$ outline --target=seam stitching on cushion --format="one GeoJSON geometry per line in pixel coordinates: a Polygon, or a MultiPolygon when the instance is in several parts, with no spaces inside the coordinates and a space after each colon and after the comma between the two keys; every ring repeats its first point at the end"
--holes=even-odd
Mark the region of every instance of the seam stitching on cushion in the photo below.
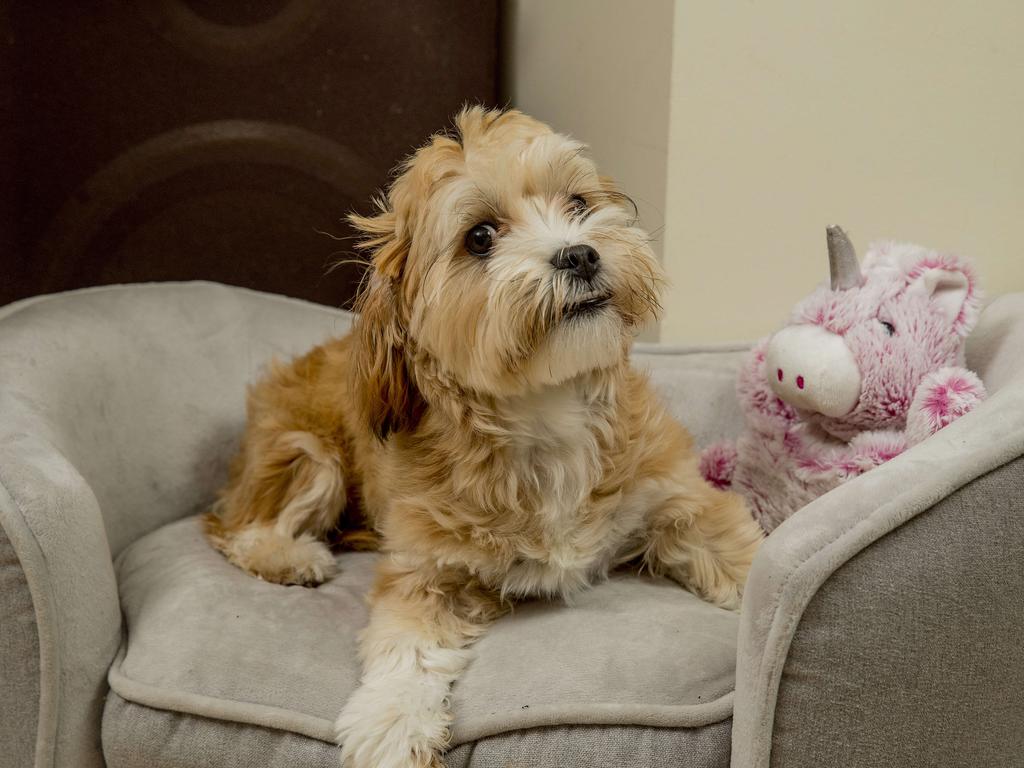
{"type": "Polygon", "coordinates": [[[172,690],[135,680],[127,675],[121,668],[127,652],[127,638],[123,643],[107,675],[109,687],[124,700],[144,705],[150,708],[204,717],[216,720],[268,727],[296,733],[333,744],[333,723],[313,715],[262,704],[226,699],[193,692],[172,690]],[[269,715],[280,715],[279,725],[272,725],[235,710],[242,707],[256,708],[269,715]],[[217,707],[226,710],[223,714],[214,712],[217,707]]]}
{"type": "MultiPolygon", "coordinates": [[[[158,712],[164,712],[223,723],[230,723],[277,731],[337,745],[333,737],[327,738],[316,733],[312,733],[284,725],[271,725],[267,723],[239,718],[230,718],[203,712],[196,712],[170,706],[165,706],[132,695],[122,689],[120,685],[113,685],[114,676],[108,673],[108,681],[114,694],[128,705],[158,712]]],[[[120,678],[129,683],[129,687],[140,686],[161,690],[155,686],[150,686],[127,677],[122,673],[117,673],[120,678]]],[[[231,703],[243,703],[249,707],[261,707],[249,702],[236,701],[212,696],[201,696],[212,701],[231,703]]],[[[286,714],[297,714],[319,723],[325,723],[333,729],[333,723],[302,713],[293,713],[288,710],[278,710],[286,714]]],[[[123,647],[118,653],[117,665],[123,657],[123,647]]],[[[113,673],[114,666],[110,669],[113,673]]]]}
{"type": "MultiPolygon", "coordinates": [[[[124,700],[151,708],[223,721],[271,728],[295,733],[335,744],[332,722],[312,715],[269,705],[226,699],[188,691],[176,691],[132,679],[122,669],[127,643],[123,643],[107,675],[109,687],[124,700]],[[242,707],[255,709],[270,718],[266,720],[257,719],[254,714],[242,711],[242,707]]],[[[672,728],[701,727],[723,721],[732,717],[733,690],[714,700],[697,705],[669,705],[670,709],[681,710],[680,715],[690,715],[666,724],[655,723],[635,713],[631,725],[672,728]]],[[[575,712],[573,722],[529,723],[497,728],[486,733],[470,732],[453,740],[451,746],[474,742],[487,736],[552,725],[623,724],[622,718],[628,715],[620,710],[613,714],[605,709],[595,707],[592,711],[575,712]],[[611,717],[619,718],[617,722],[609,721],[611,717]]],[[[531,717],[536,718],[539,712],[532,712],[531,717]]]]}
{"type": "Polygon", "coordinates": [[[680,705],[662,705],[658,711],[673,710],[680,715],[690,715],[656,723],[650,716],[653,707],[642,708],[645,714],[623,712],[621,706],[613,711],[611,707],[592,706],[590,710],[580,709],[568,716],[575,718],[570,722],[566,722],[558,707],[532,708],[529,718],[516,718],[514,713],[507,726],[496,726],[489,729],[479,728],[461,732],[456,722],[452,746],[472,742],[497,734],[521,731],[539,727],[593,725],[625,725],[668,728],[697,728],[715,724],[731,718],[733,713],[734,690],[730,690],[718,698],[705,703],[680,705]],[[555,713],[550,722],[542,722],[549,713],[555,713]]]}
{"type": "MultiPolygon", "coordinates": [[[[479,743],[485,739],[515,733],[523,733],[539,729],[619,727],[624,728],[657,728],[667,730],[699,729],[718,725],[731,719],[731,705],[726,716],[690,726],[654,725],[645,723],[615,722],[585,722],[537,724],[497,730],[492,733],[451,741],[445,752],[469,744],[471,757],[479,743]]],[[[214,721],[267,729],[300,736],[336,746],[334,739],[323,739],[293,730],[255,722],[234,720],[187,711],[156,706],[125,697],[120,691],[111,686],[111,691],[125,704],[138,707],[155,712],[165,712],[214,721]]],[[[735,693],[731,692],[708,704],[714,704],[727,699],[731,700],[735,693]]]]}

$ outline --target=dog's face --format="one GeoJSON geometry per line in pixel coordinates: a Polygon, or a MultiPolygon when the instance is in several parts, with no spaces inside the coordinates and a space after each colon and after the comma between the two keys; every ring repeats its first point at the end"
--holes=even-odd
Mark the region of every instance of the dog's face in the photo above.
{"type": "MultiPolygon", "coordinates": [[[[648,244],[648,235],[635,226],[635,208],[601,176],[578,143],[517,112],[495,112],[471,107],[457,118],[458,139],[438,135],[408,161],[376,218],[353,221],[372,237],[367,243],[375,249],[369,286],[362,297],[361,336],[365,349],[364,371],[372,381],[384,365],[384,379],[375,381],[384,410],[411,407],[415,381],[398,381],[395,377],[415,376],[416,361],[428,355],[437,375],[467,390],[501,397],[563,382],[578,375],[622,365],[635,330],[656,315],[662,272],[648,244]]],[[[403,425],[402,413],[387,413],[381,433],[403,425]]]]}

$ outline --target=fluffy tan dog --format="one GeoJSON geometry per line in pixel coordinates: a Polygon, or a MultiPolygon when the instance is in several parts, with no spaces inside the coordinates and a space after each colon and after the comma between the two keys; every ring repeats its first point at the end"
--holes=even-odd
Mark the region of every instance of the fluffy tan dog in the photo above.
{"type": "Polygon", "coordinates": [[[372,268],[353,332],[273,371],[250,392],[248,428],[230,480],[207,524],[211,540],[237,565],[267,581],[314,584],[329,576],[335,563],[322,539],[340,529],[342,540],[356,547],[373,543],[375,530],[389,556],[382,558],[361,647],[365,675],[337,721],[343,764],[355,768],[440,767],[451,718],[445,704],[449,688],[469,660],[468,647],[515,597],[570,595],[627,561],[666,575],[715,604],[734,608],[761,534],[739,497],[712,489],[701,480],[688,434],[668,414],[627,359],[635,329],[656,314],[661,270],[624,199],[582,154],[583,146],[520,113],[469,108],[458,116],[456,136],[437,135],[405,164],[374,218],[352,217],[372,255],[372,268]]]}

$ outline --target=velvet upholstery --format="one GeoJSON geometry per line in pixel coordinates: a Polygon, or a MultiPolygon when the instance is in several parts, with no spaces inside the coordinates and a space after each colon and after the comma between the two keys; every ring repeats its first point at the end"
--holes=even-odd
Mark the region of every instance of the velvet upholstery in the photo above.
{"type": "MultiPolygon", "coordinates": [[[[364,616],[360,598],[373,555],[344,555],[342,576],[319,590],[275,587],[244,578],[203,546],[191,517],[205,508],[220,482],[244,420],[244,387],[273,355],[288,356],[349,327],[349,314],[212,283],[113,286],[33,299],[0,309],[0,646],[0,719],[25,730],[6,754],[16,765],[61,766],[228,765],[327,765],[334,756],[325,725],[355,678],[351,639],[364,616]],[[277,626],[290,610],[305,629],[290,642],[309,662],[286,659],[263,681],[237,674],[282,639],[254,634],[277,626]]],[[[967,364],[981,375],[992,397],[973,412],[891,462],[824,495],[777,528],[757,557],[739,617],[704,606],[671,584],[617,575],[570,607],[525,604],[479,643],[477,659],[452,694],[457,716],[451,766],[539,765],[753,766],[821,764],[829,743],[804,737],[829,701],[829,689],[810,690],[803,677],[849,686],[900,660],[911,642],[936,644],[927,651],[947,665],[983,666],[987,700],[1015,701],[1020,681],[998,672],[997,659],[1019,659],[1020,597],[1007,577],[983,590],[963,573],[971,561],[1017,562],[1019,528],[1007,517],[1021,507],[1020,455],[1024,454],[1024,295],[993,301],[968,343],[967,364]],[[941,625],[974,627],[993,647],[957,655],[949,635],[924,629],[941,625]],[[920,609],[934,614],[905,627],[891,625],[914,594],[920,609]],[[888,643],[888,655],[872,659],[863,649],[888,643]],[[997,607],[971,604],[998,598],[1005,601],[994,624],[997,607]]],[[[742,349],[691,350],[639,345],[633,357],[701,444],[734,434],[741,424],[732,389],[742,349]]],[[[878,722],[856,739],[894,739],[907,731],[943,728],[951,700],[909,697],[886,729],[878,722]]],[[[904,673],[906,687],[954,695],[938,678],[945,670],[920,666],[904,673]]],[[[834,728],[847,728],[859,704],[852,698],[834,714],[834,728]]],[[[977,749],[971,735],[946,742],[948,751],[977,749]]],[[[876,765],[864,749],[845,765],[876,765]]]]}

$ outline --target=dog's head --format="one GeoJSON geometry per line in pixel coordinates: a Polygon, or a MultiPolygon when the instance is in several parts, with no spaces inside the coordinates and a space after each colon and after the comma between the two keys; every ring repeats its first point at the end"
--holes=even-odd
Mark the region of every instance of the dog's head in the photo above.
{"type": "Polygon", "coordinates": [[[635,330],[656,315],[662,273],[644,232],[635,226],[635,207],[585,158],[581,144],[516,111],[490,111],[473,106],[456,117],[456,136],[437,135],[404,164],[375,217],[352,217],[353,224],[367,236],[363,244],[372,251],[371,272],[359,301],[354,353],[360,399],[369,427],[380,436],[413,427],[424,408],[421,391],[428,367],[431,382],[498,397],[518,394],[624,364],[635,330]]]}

